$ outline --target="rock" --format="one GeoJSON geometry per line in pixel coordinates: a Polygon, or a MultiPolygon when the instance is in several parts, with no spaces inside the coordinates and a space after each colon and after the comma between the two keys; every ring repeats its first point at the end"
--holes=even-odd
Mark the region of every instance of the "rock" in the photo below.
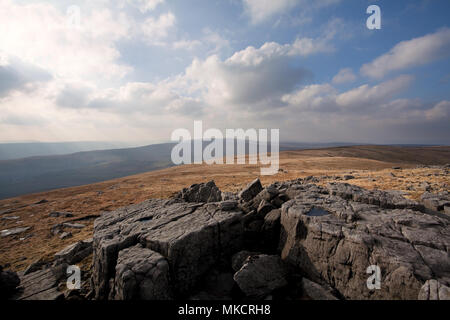
{"type": "Polygon", "coordinates": [[[258,207],[257,212],[257,214],[258,218],[263,219],[264,219],[265,216],[275,208],[272,204],[265,200],[262,200],[258,207]]]}
{"type": "Polygon", "coordinates": [[[3,300],[11,298],[15,292],[17,287],[20,283],[20,280],[18,276],[15,272],[9,271],[5,271],[1,265],[0,268],[0,299],[3,300]]]}
{"type": "Polygon", "coordinates": [[[232,256],[232,269],[236,272],[240,270],[238,269],[241,269],[245,261],[249,257],[254,255],[258,255],[259,253],[248,251],[241,251],[232,256]]]}
{"type": "Polygon", "coordinates": [[[86,240],[77,242],[68,246],[62,250],[55,254],[55,258],[56,264],[66,263],[67,264],[72,265],[81,261],[92,253],[92,246],[93,240],[90,239],[86,240]]]}
{"type": "Polygon", "coordinates": [[[188,188],[186,188],[179,192],[176,197],[177,198],[185,200],[187,202],[197,203],[218,202],[222,200],[222,194],[216,185],[214,181],[210,181],[206,183],[195,184],[188,188]]]}
{"type": "Polygon", "coordinates": [[[64,264],[59,266],[36,271],[20,277],[19,295],[14,299],[21,300],[61,300],[64,296],[63,292],[59,291],[58,286],[59,282],[63,280],[66,276],[66,272],[68,265],[64,264]]]}
{"type": "Polygon", "coordinates": [[[227,200],[219,203],[219,208],[224,211],[231,211],[237,208],[238,206],[238,202],[235,200],[227,200]]]}
{"type": "Polygon", "coordinates": [[[450,206],[445,206],[444,208],[444,212],[447,214],[450,214],[450,206]]]}
{"type": "Polygon", "coordinates": [[[16,227],[18,228],[7,229],[0,231],[1,237],[4,237],[16,235],[23,233],[31,229],[31,227],[16,227]]]}
{"type": "Polygon", "coordinates": [[[170,285],[174,290],[173,295],[183,297],[187,297],[200,280],[213,266],[221,263],[242,247],[243,239],[243,225],[242,221],[243,213],[238,209],[231,211],[220,210],[219,203],[188,203],[179,199],[169,200],[151,200],[112,212],[104,214],[94,222],[94,246],[92,283],[96,299],[106,299],[111,293],[110,282],[114,283],[117,258],[122,250],[134,246],[139,243],[145,248],[158,253],[166,259],[170,268],[170,285]]]}
{"type": "Polygon", "coordinates": [[[42,269],[43,267],[47,265],[47,264],[41,257],[33,262],[27,267],[23,273],[23,275],[27,275],[31,273],[35,272],[42,269]]]}
{"type": "Polygon", "coordinates": [[[86,227],[85,226],[84,224],[74,223],[63,223],[62,226],[68,228],[78,229],[82,229],[86,227]]]}
{"type": "Polygon", "coordinates": [[[450,240],[450,232],[448,220],[409,209],[403,208],[416,206],[400,196],[358,189],[348,185],[338,186],[329,186],[330,194],[319,191],[314,187],[304,187],[302,192],[297,192],[296,198],[283,205],[281,216],[282,233],[281,238],[282,258],[301,270],[312,280],[319,283],[323,281],[338,291],[340,296],[350,299],[416,299],[425,279],[435,278],[446,285],[450,280],[450,262],[448,255],[450,240]],[[372,265],[379,265],[382,273],[382,290],[371,291],[367,289],[367,268],[372,265]],[[384,209],[388,207],[404,209],[384,209]],[[317,210],[324,214],[316,214],[317,210]]]}
{"type": "Polygon", "coordinates": [[[426,192],[421,196],[421,200],[425,207],[428,209],[435,211],[445,211],[445,207],[450,205],[450,194],[448,191],[444,191],[436,194],[426,192]]]}
{"type": "Polygon", "coordinates": [[[35,203],[37,205],[41,204],[48,203],[48,200],[44,199],[41,200],[35,203]]]}
{"type": "Polygon", "coordinates": [[[450,300],[450,287],[446,286],[435,280],[429,280],[425,282],[425,283],[422,287],[419,293],[418,298],[420,300],[450,300]]]}
{"type": "Polygon", "coordinates": [[[49,217],[63,217],[67,218],[75,216],[71,213],[67,212],[62,212],[54,211],[56,212],[51,212],[49,215],[49,217]]]}
{"type": "Polygon", "coordinates": [[[262,227],[263,238],[263,242],[268,251],[275,251],[278,245],[280,236],[280,229],[281,225],[280,223],[281,213],[281,209],[275,209],[266,215],[264,219],[264,223],[262,227]]]}
{"type": "Polygon", "coordinates": [[[222,199],[222,201],[232,200],[236,200],[236,201],[238,200],[238,196],[235,194],[231,192],[223,192],[221,193],[222,199]]]}
{"type": "Polygon", "coordinates": [[[332,293],[330,289],[329,288],[325,288],[322,286],[316,283],[305,278],[303,278],[301,284],[303,293],[307,296],[313,300],[338,300],[332,293]]]}
{"type": "Polygon", "coordinates": [[[169,265],[166,259],[161,255],[149,249],[144,248],[139,244],[133,247],[125,249],[119,252],[116,268],[116,272],[114,284],[114,298],[117,300],[129,300],[133,299],[144,300],[168,300],[172,298],[169,277],[169,265]]]}
{"type": "Polygon", "coordinates": [[[278,256],[260,255],[248,257],[241,269],[234,274],[234,279],[239,287],[245,294],[248,297],[256,299],[262,299],[274,291],[282,288],[288,285],[287,279],[288,271],[282,260],[278,256]]]}
{"type": "Polygon", "coordinates": [[[251,200],[258,194],[263,190],[263,188],[259,179],[259,178],[253,181],[246,186],[239,194],[239,198],[246,202],[250,201],[251,200]]]}
{"type": "Polygon", "coordinates": [[[198,299],[202,297],[206,298],[209,300],[232,300],[232,291],[236,284],[233,278],[233,273],[228,272],[224,272],[214,268],[205,276],[200,287],[200,292],[191,297],[191,299],[198,299]]]}
{"type": "Polygon", "coordinates": [[[402,170],[402,167],[396,166],[391,168],[394,170],[402,170]]]}
{"type": "Polygon", "coordinates": [[[72,233],[68,232],[64,232],[60,234],[59,238],[62,240],[64,240],[72,237],[73,236],[72,233]]]}
{"type": "Polygon", "coordinates": [[[20,217],[16,216],[4,216],[6,217],[2,217],[0,220],[8,221],[12,221],[20,219],[20,217]]]}
{"type": "Polygon", "coordinates": [[[355,177],[351,175],[344,175],[343,177],[343,181],[344,179],[346,181],[355,179],[355,177]]]}

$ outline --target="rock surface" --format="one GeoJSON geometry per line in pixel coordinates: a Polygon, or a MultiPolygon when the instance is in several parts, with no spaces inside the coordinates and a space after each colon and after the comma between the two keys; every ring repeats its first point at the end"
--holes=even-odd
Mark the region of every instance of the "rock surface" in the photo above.
{"type": "Polygon", "coordinates": [[[421,196],[421,200],[425,206],[427,208],[434,211],[439,211],[447,213],[450,206],[450,193],[448,192],[443,192],[436,194],[426,192],[421,196]]]}
{"type": "Polygon", "coordinates": [[[20,282],[20,280],[18,276],[15,272],[3,270],[3,266],[0,266],[0,299],[7,299],[11,298],[20,282]]]}
{"type": "Polygon", "coordinates": [[[188,188],[181,190],[176,197],[177,198],[185,200],[186,202],[201,203],[214,202],[218,202],[222,200],[222,193],[215,184],[213,180],[206,183],[195,184],[188,188]]]}
{"type": "Polygon", "coordinates": [[[419,294],[418,299],[421,300],[450,300],[450,288],[446,286],[435,280],[428,280],[423,286],[420,291],[419,294]]]}
{"type": "Polygon", "coordinates": [[[234,274],[234,279],[242,291],[250,298],[260,299],[265,297],[274,291],[282,288],[288,285],[287,279],[288,270],[279,256],[259,255],[256,255],[248,257],[241,269],[234,274]]]}
{"type": "Polygon", "coordinates": [[[247,185],[247,187],[242,190],[239,194],[238,197],[244,201],[249,201],[251,200],[258,194],[263,190],[263,188],[259,179],[256,179],[247,185]]]}

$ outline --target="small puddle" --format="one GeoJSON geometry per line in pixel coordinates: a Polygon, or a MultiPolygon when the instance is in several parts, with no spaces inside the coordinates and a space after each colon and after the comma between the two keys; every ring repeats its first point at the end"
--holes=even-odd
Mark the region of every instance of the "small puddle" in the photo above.
{"type": "Polygon", "coordinates": [[[314,216],[316,217],[321,216],[330,215],[331,213],[323,209],[319,208],[313,208],[305,215],[310,216],[314,216]]]}

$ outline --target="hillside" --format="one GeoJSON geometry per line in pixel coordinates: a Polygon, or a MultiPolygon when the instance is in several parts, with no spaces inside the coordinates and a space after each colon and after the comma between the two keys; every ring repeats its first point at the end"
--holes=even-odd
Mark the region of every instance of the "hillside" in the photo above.
{"type": "MultiPolygon", "coordinates": [[[[73,242],[91,237],[94,219],[106,211],[111,211],[124,206],[141,202],[150,198],[167,198],[183,188],[192,184],[214,180],[219,188],[224,191],[237,191],[258,176],[260,171],[257,165],[188,165],[164,169],[93,184],[22,196],[0,201],[0,230],[22,227],[31,227],[28,231],[18,235],[0,238],[0,265],[8,265],[15,270],[21,270],[37,259],[44,259],[73,242]],[[86,226],[81,229],[67,229],[73,236],[64,240],[51,233],[52,227],[63,222],[81,223],[86,226]],[[50,217],[51,212],[70,212],[74,217],[50,217]]],[[[263,184],[267,185],[275,181],[284,181],[311,176],[317,177],[316,184],[323,185],[332,181],[350,179],[346,182],[370,189],[397,190],[404,192],[407,197],[417,199],[426,189],[434,192],[449,190],[449,175],[430,165],[442,165],[450,163],[450,147],[400,147],[358,146],[356,147],[342,147],[314,150],[287,151],[280,154],[280,171],[277,175],[260,177],[263,184]]]]}

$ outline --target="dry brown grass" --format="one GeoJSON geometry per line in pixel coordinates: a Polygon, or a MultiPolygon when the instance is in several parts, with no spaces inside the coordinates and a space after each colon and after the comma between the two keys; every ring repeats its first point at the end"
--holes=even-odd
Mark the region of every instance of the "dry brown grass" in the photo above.
{"type": "MultiPolygon", "coordinates": [[[[214,180],[221,190],[236,192],[258,176],[264,185],[277,181],[283,181],[310,176],[329,176],[351,174],[356,178],[348,182],[370,189],[391,190],[400,190],[406,192],[409,198],[417,199],[424,192],[419,185],[427,180],[433,191],[448,190],[449,176],[442,169],[424,168],[417,168],[417,164],[442,164],[450,161],[450,148],[422,148],[405,152],[403,148],[379,147],[355,147],[283,152],[279,155],[281,172],[273,176],[260,176],[260,168],[256,165],[186,165],[127,177],[89,185],[57,190],[13,198],[0,201],[0,211],[12,210],[3,216],[20,216],[19,221],[8,221],[0,220],[0,230],[21,226],[32,226],[31,230],[22,235],[0,238],[0,265],[8,264],[11,269],[18,271],[25,268],[32,262],[39,258],[50,259],[52,255],[73,242],[91,237],[94,219],[79,222],[87,226],[81,230],[70,230],[74,237],[64,240],[51,234],[49,229],[55,224],[92,215],[98,215],[105,211],[110,211],[128,205],[138,203],[150,198],[167,198],[186,186],[196,183],[214,180]],[[49,213],[53,211],[64,211],[73,213],[75,218],[50,218],[49,213]],[[403,170],[393,170],[392,166],[401,166],[403,170]],[[42,204],[35,204],[42,199],[49,201],[42,204]],[[20,239],[31,235],[31,238],[20,239]]],[[[319,184],[325,184],[335,179],[323,179],[319,184]]]]}

